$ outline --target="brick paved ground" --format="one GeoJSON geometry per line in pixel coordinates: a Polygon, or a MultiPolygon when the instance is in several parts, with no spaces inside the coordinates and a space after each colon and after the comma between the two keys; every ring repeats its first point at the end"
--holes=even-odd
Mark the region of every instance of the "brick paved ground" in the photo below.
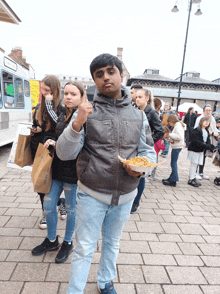
{"type": "MultiPolygon", "coordinates": [[[[170,156],[166,160],[166,164],[158,169],[157,174],[159,181],[153,182],[147,182],[142,200],[141,207],[137,214],[132,214],[125,228],[120,244],[120,252],[117,263],[118,276],[114,283],[119,294],[202,294],[220,294],[220,197],[219,192],[220,188],[213,184],[214,177],[219,176],[218,168],[213,166],[210,159],[207,160],[206,173],[210,176],[210,180],[202,180],[201,188],[195,188],[187,185],[189,164],[186,158],[186,148],[180,153],[179,170],[180,181],[175,188],[162,186],[161,179],[168,177],[170,170],[169,164],[170,156]]],[[[66,292],[70,265],[70,261],[59,265],[54,262],[56,252],[51,252],[39,257],[31,256],[31,249],[42,242],[46,235],[46,231],[38,229],[38,225],[41,209],[38,196],[33,191],[30,172],[8,168],[6,168],[7,154],[3,157],[0,155],[0,258],[0,294],[62,294],[66,292]]],[[[85,294],[96,294],[96,276],[100,254],[101,238],[94,254],[85,294]]],[[[62,239],[64,232],[65,221],[59,220],[58,233],[62,239]]]]}

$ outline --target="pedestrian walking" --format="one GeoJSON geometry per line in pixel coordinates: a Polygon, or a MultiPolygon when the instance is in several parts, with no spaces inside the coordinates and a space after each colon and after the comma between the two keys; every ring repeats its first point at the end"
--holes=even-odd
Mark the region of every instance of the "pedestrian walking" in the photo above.
{"type": "Polygon", "coordinates": [[[90,71],[97,88],[92,104],[85,100],[79,105],[78,111],[69,125],[64,131],[57,141],[57,155],[62,160],[74,159],[79,155],[77,163],[78,186],[77,191],[76,222],[75,236],[76,244],[74,248],[67,294],[83,294],[89,272],[93,254],[102,230],[102,249],[97,278],[98,290],[104,294],[117,294],[112,281],[117,277],[116,262],[119,251],[119,243],[124,225],[129,218],[131,208],[139,182],[139,177],[144,174],[133,172],[130,167],[119,162],[118,156],[129,159],[137,156],[148,157],[151,162],[156,162],[155,150],[147,142],[150,129],[145,114],[132,106],[130,95],[125,87],[121,85],[123,79],[122,64],[118,58],[109,54],[102,54],[94,58],[90,66],[90,71]]]}

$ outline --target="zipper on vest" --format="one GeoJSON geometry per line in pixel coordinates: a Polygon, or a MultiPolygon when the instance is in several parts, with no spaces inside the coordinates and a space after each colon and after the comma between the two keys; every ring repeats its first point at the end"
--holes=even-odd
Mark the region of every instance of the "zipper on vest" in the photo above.
{"type": "MultiPolygon", "coordinates": [[[[117,154],[115,155],[119,155],[119,149],[120,149],[119,147],[120,143],[119,138],[120,140],[119,128],[120,130],[119,125],[119,112],[117,107],[116,106],[117,100],[114,100],[115,108],[117,116],[117,143],[116,147],[117,146],[116,150],[117,154]]],[[[117,167],[116,182],[117,180],[116,185],[116,192],[114,196],[115,196],[114,203],[115,203],[115,205],[117,200],[116,200],[118,196],[119,182],[119,164],[117,161],[117,167]]],[[[117,159],[118,161],[118,158],[117,159]]]]}

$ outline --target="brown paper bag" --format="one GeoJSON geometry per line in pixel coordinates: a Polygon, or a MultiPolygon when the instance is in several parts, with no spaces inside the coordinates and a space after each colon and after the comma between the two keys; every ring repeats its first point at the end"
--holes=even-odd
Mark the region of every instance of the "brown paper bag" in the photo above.
{"type": "Polygon", "coordinates": [[[33,165],[33,162],[31,154],[31,146],[30,148],[31,140],[31,135],[23,135],[19,134],[16,150],[14,162],[17,165],[21,167],[33,165]]]}
{"type": "Polygon", "coordinates": [[[162,126],[168,126],[168,120],[167,122],[169,115],[165,114],[163,114],[162,121],[162,126]]]}
{"type": "Polygon", "coordinates": [[[51,185],[52,179],[52,168],[51,170],[54,154],[54,150],[49,151],[48,149],[44,147],[44,145],[40,143],[37,150],[34,161],[33,165],[32,174],[31,173],[34,189],[34,191],[37,192],[46,194],[50,192],[51,185]]]}
{"type": "Polygon", "coordinates": [[[217,151],[214,155],[214,158],[212,164],[216,166],[220,166],[220,155],[217,151]]]}

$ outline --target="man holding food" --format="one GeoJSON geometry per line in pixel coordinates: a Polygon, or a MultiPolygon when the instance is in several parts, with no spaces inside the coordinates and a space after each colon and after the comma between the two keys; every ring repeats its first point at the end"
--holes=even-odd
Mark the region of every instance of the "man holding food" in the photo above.
{"type": "Polygon", "coordinates": [[[145,113],[131,106],[131,98],[126,88],[121,85],[123,79],[122,64],[118,58],[109,54],[102,54],[94,58],[90,66],[90,71],[97,87],[97,91],[94,96],[92,104],[88,102],[84,95],[83,100],[69,125],[64,131],[57,142],[56,151],[61,160],[68,160],[78,158],[77,167],[78,181],[75,236],[77,241],[74,249],[67,294],[83,294],[90,268],[93,253],[99,238],[100,232],[102,230],[102,252],[97,277],[97,281],[99,292],[105,294],[117,294],[112,281],[117,277],[116,262],[119,250],[119,242],[123,228],[129,217],[132,204],[137,192],[138,180],[144,173],[133,171],[128,165],[123,163],[118,159],[118,155],[125,159],[137,157],[147,157],[150,162],[156,163],[156,154],[152,145],[151,133],[145,113]]]}

